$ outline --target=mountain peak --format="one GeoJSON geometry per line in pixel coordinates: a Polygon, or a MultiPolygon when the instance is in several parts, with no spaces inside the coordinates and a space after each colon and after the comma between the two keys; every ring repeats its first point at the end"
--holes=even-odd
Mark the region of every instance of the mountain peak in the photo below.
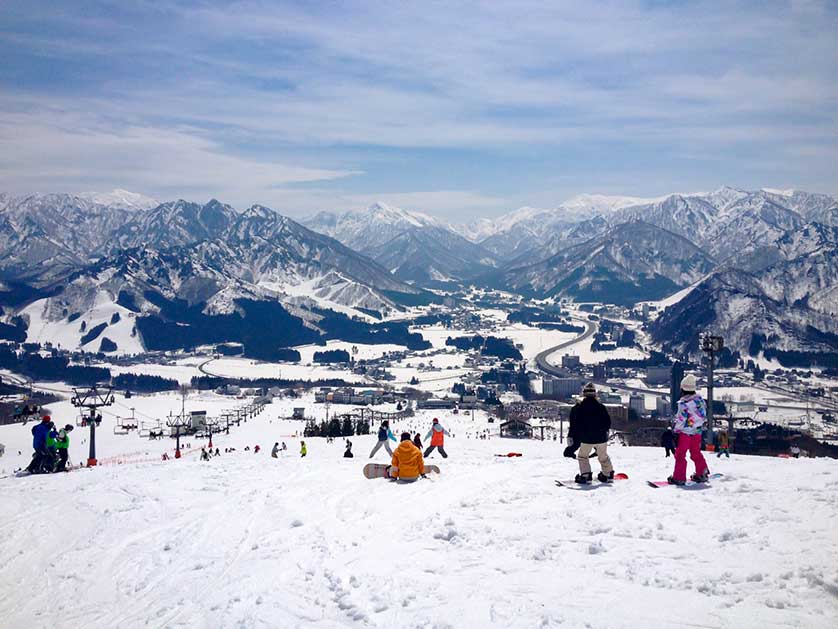
{"type": "Polygon", "coordinates": [[[117,209],[137,211],[148,210],[158,206],[159,202],[156,199],[137,193],[118,188],[116,188],[110,192],[90,192],[77,195],[78,197],[98,204],[117,209]]]}

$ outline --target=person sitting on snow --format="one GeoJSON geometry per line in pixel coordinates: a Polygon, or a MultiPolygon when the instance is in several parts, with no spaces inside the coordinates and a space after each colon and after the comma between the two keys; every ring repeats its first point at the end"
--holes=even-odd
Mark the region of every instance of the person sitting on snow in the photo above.
{"type": "Polygon", "coordinates": [[[425,471],[423,456],[421,450],[413,444],[409,431],[401,434],[401,440],[393,455],[390,468],[388,471],[390,477],[402,483],[408,483],[416,481],[425,471]]]}
{"type": "Polygon", "coordinates": [[[597,478],[601,482],[613,482],[614,473],[612,464],[607,452],[607,444],[611,424],[611,420],[606,407],[597,400],[595,387],[593,383],[587,383],[583,389],[583,399],[573,406],[570,412],[569,435],[573,440],[573,444],[579,444],[577,456],[580,472],[574,479],[578,484],[586,484],[592,481],[592,474],[589,456],[592,451],[596,452],[601,468],[597,478]]]}
{"type": "Polygon", "coordinates": [[[425,437],[426,440],[430,438],[430,446],[425,450],[424,455],[426,458],[434,449],[438,449],[443,458],[447,458],[448,456],[444,449],[444,436],[450,434],[439,422],[438,418],[434,418],[432,422],[432,426],[425,437]]]}

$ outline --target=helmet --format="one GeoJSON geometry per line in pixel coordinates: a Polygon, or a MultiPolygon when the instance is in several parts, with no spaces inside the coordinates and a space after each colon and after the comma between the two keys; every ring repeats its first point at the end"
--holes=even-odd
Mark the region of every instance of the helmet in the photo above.
{"type": "Polygon", "coordinates": [[[438,423],[438,419],[437,418],[433,418],[432,422],[433,424],[437,424],[438,423]]]}
{"type": "Polygon", "coordinates": [[[696,379],[694,375],[688,374],[682,380],[680,384],[681,389],[686,392],[696,392],[696,379]]]}
{"type": "Polygon", "coordinates": [[[70,424],[66,424],[68,425],[65,425],[64,430],[68,432],[73,431],[74,427],[74,426],[70,424]]]}

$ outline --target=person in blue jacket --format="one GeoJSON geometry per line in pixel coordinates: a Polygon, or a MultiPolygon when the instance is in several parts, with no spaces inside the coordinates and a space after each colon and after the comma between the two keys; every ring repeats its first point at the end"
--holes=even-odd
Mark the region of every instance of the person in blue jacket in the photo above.
{"type": "Polygon", "coordinates": [[[50,416],[46,415],[42,417],[41,422],[32,427],[33,443],[34,452],[32,461],[26,469],[31,473],[39,473],[43,471],[52,471],[44,468],[51,468],[52,458],[47,448],[47,442],[50,432],[55,428],[50,416]]]}
{"type": "Polygon", "coordinates": [[[383,420],[378,431],[378,440],[371,453],[369,458],[373,458],[377,451],[383,446],[392,458],[393,452],[389,444],[389,439],[396,443],[396,439],[390,428],[388,420],[383,420]]]}

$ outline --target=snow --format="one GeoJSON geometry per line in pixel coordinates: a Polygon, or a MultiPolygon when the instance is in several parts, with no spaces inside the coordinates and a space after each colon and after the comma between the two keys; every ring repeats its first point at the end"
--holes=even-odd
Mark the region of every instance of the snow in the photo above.
{"type": "MultiPolygon", "coordinates": [[[[353,437],[357,459],[342,459],[342,440],[307,439],[308,457],[297,457],[301,424],[277,420],[284,407],[313,404],[291,400],[267,407],[261,415],[213,440],[223,455],[203,464],[194,451],[181,460],[161,462],[158,453],[173,444],[110,434],[110,414],[97,435],[101,458],[121,454],[128,462],[54,476],[0,479],[0,553],[5,563],[0,580],[0,616],[5,626],[352,627],[661,627],[832,626],[838,610],[838,574],[835,569],[838,472],[834,461],[733,456],[728,460],[710,459],[711,470],[725,474],[708,489],[648,488],[643,480],[666,478],[672,462],[658,449],[613,447],[610,452],[618,471],[628,472],[631,480],[583,491],[553,487],[553,478],[572,478],[577,464],[561,457],[561,443],[472,438],[487,427],[485,417],[439,416],[454,435],[446,440],[449,459],[431,458],[442,470],[441,476],[404,486],[360,475],[375,437],[353,437]],[[286,441],[290,450],[276,461],[267,454],[273,441],[286,441]],[[243,445],[262,444],[262,453],[243,452],[243,445]],[[492,456],[511,451],[522,452],[518,460],[492,456]]],[[[1,426],[0,441],[8,445],[0,467],[7,471],[28,459],[29,426],[1,426]]],[[[162,395],[119,400],[152,417],[181,407],[179,395],[162,395]]],[[[215,411],[236,402],[213,394],[190,395],[186,408],[215,411]]],[[[83,429],[72,432],[71,460],[84,458],[83,429]]],[[[426,413],[395,429],[426,430],[431,417],[426,413]]],[[[68,409],[66,402],[55,405],[56,416],[68,409]]]]}
{"type": "Polygon", "coordinates": [[[209,375],[234,378],[274,378],[307,380],[334,379],[342,379],[348,382],[364,382],[363,376],[354,375],[351,371],[344,369],[335,369],[328,366],[295,364],[296,363],[275,363],[261,362],[243,358],[219,358],[208,362],[204,367],[204,372],[209,375]]]}
{"type": "Polygon", "coordinates": [[[66,317],[56,320],[51,320],[46,316],[51,306],[51,298],[38,300],[24,308],[20,314],[29,318],[29,326],[27,330],[27,342],[44,343],[50,342],[59,347],[72,350],[81,349],[92,352],[98,352],[102,338],[106,337],[117,344],[117,350],[111,354],[119,355],[140,353],[144,351],[139,334],[133,334],[136,314],[116,303],[107,291],[97,291],[94,302],[84,313],[82,317],[70,323],[66,317]],[[99,336],[82,346],[81,339],[87,332],[101,323],[109,324],[99,336]],[[116,313],[120,314],[120,320],[114,324],[110,324],[111,318],[116,313]],[[82,320],[87,323],[85,331],[81,331],[82,320]]]}
{"type": "Polygon", "coordinates": [[[119,209],[130,210],[149,210],[159,206],[159,201],[141,194],[119,189],[115,189],[108,193],[99,193],[95,192],[83,193],[78,196],[101,205],[119,209]]]}

